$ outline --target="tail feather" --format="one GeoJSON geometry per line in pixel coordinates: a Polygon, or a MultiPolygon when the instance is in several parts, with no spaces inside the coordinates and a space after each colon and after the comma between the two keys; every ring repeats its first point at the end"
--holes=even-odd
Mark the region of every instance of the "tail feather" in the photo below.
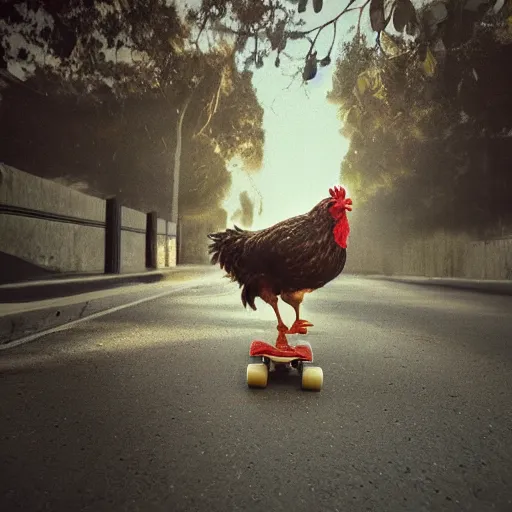
{"type": "Polygon", "coordinates": [[[248,233],[235,226],[236,230],[228,229],[222,232],[212,233],[207,235],[212,242],[208,247],[208,251],[211,256],[211,264],[215,265],[219,264],[222,269],[237,278],[239,277],[237,270],[237,264],[243,253],[244,243],[247,239],[248,233]]]}
{"type": "Polygon", "coordinates": [[[233,229],[228,229],[222,232],[212,233],[207,235],[212,242],[208,247],[208,251],[211,256],[211,265],[219,264],[220,268],[224,270],[229,278],[233,281],[237,281],[242,289],[241,294],[242,303],[246,308],[248,304],[254,310],[256,310],[255,299],[258,295],[257,278],[248,276],[241,260],[244,252],[245,243],[252,233],[244,230],[235,225],[233,229]]]}
{"type": "Polygon", "coordinates": [[[255,297],[256,299],[258,289],[254,282],[250,281],[243,285],[241,296],[242,303],[245,309],[249,305],[252,310],[256,311],[257,309],[255,305],[255,297]]]}

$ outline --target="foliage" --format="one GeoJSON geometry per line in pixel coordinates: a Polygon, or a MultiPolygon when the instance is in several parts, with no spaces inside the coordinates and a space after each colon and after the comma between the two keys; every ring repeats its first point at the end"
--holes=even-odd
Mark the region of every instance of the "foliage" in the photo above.
{"type": "Polygon", "coordinates": [[[215,150],[212,142],[204,138],[184,138],[183,165],[187,172],[183,173],[182,185],[180,189],[180,215],[196,215],[204,211],[208,211],[221,203],[225,197],[231,185],[231,174],[226,170],[225,161],[215,150]]]}
{"type": "MultiPolygon", "coordinates": [[[[416,9],[410,0],[348,0],[333,18],[313,28],[305,30],[304,14],[309,12],[320,13],[323,7],[323,1],[293,0],[282,1],[268,0],[202,0],[201,7],[188,13],[188,19],[196,25],[198,33],[196,39],[207,29],[223,36],[229,34],[235,37],[237,51],[248,53],[245,65],[263,67],[265,58],[275,51],[275,65],[279,67],[281,54],[285,52],[288,42],[296,40],[308,40],[311,46],[304,57],[303,79],[307,81],[315,77],[318,66],[329,66],[336,36],[337,23],[346,14],[353,11],[359,11],[358,34],[363,15],[369,19],[372,30],[377,33],[377,41],[381,47],[380,36],[387,30],[394,29],[396,33],[407,35],[415,41],[420,59],[430,71],[435,64],[432,58],[432,49],[441,42],[445,48],[453,48],[463,45],[471,39],[475,27],[488,13],[492,3],[488,0],[469,0],[447,3],[443,1],[435,1],[416,9]],[[317,54],[316,44],[320,33],[332,26],[332,43],[326,55],[321,58],[317,54]]],[[[496,5],[503,4],[503,0],[499,0],[496,5]]]]}
{"type": "Polygon", "coordinates": [[[248,229],[252,226],[254,218],[254,205],[246,191],[239,194],[240,208],[236,210],[232,217],[232,221],[241,225],[241,227],[248,229]]]}
{"type": "Polygon", "coordinates": [[[119,194],[131,207],[167,212],[171,186],[177,119],[186,101],[190,101],[183,126],[185,145],[190,152],[183,167],[181,195],[191,203],[182,203],[185,209],[197,210],[207,200],[220,202],[228,184],[225,162],[236,156],[241,157],[249,169],[257,170],[261,166],[264,136],[262,128],[263,113],[252,86],[250,72],[241,73],[236,69],[233,47],[221,41],[204,53],[188,43],[191,28],[181,21],[173,3],[162,0],[99,2],[77,0],[36,3],[25,0],[7,0],[0,4],[0,64],[7,88],[3,92],[4,101],[0,103],[2,146],[2,159],[36,174],[88,181],[93,192],[99,195],[119,194]],[[205,178],[198,170],[210,158],[212,175],[205,178]],[[197,194],[195,179],[204,179],[200,187],[202,196],[197,194]]]}
{"type": "MultiPolygon", "coordinates": [[[[419,19],[424,31],[437,45],[423,50],[421,44],[412,45],[401,38],[381,32],[381,46],[386,49],[368,48],[364,38],[358,36],[345,45],[338,61],[329,100],[338,105],[340,118],[344,121],[344,134],[350,138],[350,148],[342,164],[342,178],[358,201],[386,223],[396,223],[403,228],[425,229],[448,228],[459,230],[475,228],[479,232],[488,232],[492,225],[512,222],[511,213],[505,199],[512,191],[512,182],[509,171],[512,152],[503,160],[503,145],[512,127],[512,101],[508,92],[512,87],[512,79],[503,71],[512,60],[512,44],[504,44],[503,29],[508,26],[509,6],[498,15],[494,13],[480,15],[481,22],[475,22],[470,38],[465,36],[464,3],[452,0],[441,10],[439,1],[424,8],[419,19]],[[430,30],[427,21],[433,18],[432,6],[446,15],[442,29],[430,30]]],[[[402,19],[399,11],[397,22],[400,28],[402,19]]]]}

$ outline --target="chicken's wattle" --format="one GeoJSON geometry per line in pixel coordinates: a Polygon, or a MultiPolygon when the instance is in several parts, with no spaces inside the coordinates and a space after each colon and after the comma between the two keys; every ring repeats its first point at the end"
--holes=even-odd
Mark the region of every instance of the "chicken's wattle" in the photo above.
{"type": "Polygon", "coordinates": [[[333,230],[334,239],[339,246],[345,249],[347,248],[347,240],[349,235],[350,229],[348,220],[347,216],[345,212],[343,214],[336,224],[333,230]]]}
{"type": "Polygon", "coordinates": [[[330,207],[329,212],[336,222],[333,232],[334,238],[337,244],[341,247],[345,249],[347,248],[347,242],[350,230],[346,211],[352,211],[352,201],[350,198],[346,198],[346,190],[342,187],[336,187],[330,190],[331,197],[335,198],[335,203],[330,207]]]}

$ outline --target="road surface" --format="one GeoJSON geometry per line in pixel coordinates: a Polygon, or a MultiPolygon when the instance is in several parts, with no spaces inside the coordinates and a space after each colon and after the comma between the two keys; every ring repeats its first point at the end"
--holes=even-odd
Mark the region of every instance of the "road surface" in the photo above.
{"type": "MultiPolygon", "coordinates": [[[[257,312],[245,311],[240,303],[238,287],[219,277],[218,281],[114,312],[0,354],[1,409],[0,510],[69,512],[162,511],[266,511],[333,512],[512,511],[512,309],[509,297],[383,282],[342,275],[337,281],[306,297],[303,316],[316,325],[307,336],[324,371],[324,390],[320,393],[303,392],[297,376],[274,376],[266,390],[247,390],[245,379],[248,345],[253,338],[274,341],[275,322],[271,308],[261,303],[257,312]]],[[[281,307],[287,321],[293,320],[293,311],[286,305],[281,307]]]]}

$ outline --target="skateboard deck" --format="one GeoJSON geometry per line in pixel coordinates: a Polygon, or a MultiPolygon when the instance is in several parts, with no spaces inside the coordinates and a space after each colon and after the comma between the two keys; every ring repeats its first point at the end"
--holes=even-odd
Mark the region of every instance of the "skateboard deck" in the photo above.
{"type": "Polygon", "coordinates": [[[285,349],[277,347],[268,343],[261,341],[252,341],[250,348],[250,357],[266,357],[278,363],[287,363],[296,360],[301,360],[311,362],[313,361],[313,354],[310,344],[306,342],[295,346],[290,346],[285,349]]]}

